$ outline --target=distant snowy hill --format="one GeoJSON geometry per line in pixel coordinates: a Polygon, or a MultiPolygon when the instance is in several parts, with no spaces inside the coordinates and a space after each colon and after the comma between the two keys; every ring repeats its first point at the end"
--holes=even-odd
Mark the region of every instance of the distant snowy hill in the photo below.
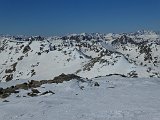
{"type": "Polygon", "coordinates": [[[34,36],[30,37],[22,36],[0,36],[0,81],[4,82],[7,81],[23,79],[31,80],[32,79],[40,80],[47,79],[51,79],[63,73],[68,74],[75,74],[82,77],[87,78],[92,78],[96,77],[109,75],[113,74],[122,75],[126,77],[160,77],[160,37],[157,33],[150,31],[137,31],[139,32],[131,33],[116,34],[114,33],[104,34],[96,33],[86,34],[88,33],[66,35],[66,36],[53,37],[49,37],[45,38],[40,36],[34,36]]]}

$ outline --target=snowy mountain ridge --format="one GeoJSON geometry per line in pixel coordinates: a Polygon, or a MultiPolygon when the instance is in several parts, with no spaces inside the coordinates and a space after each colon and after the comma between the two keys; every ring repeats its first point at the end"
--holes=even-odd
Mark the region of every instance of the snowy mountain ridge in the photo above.
{"type": "Polygon", "coordinates": [[[64,36],[47,37],[35,36],[28,37],[26,36],[1,36],[0,39],[0,111],[0,120],[63,120],[143,120],[160,120],[160,80],[159,82],[160,74],[160,38],[158,33],[143,31],[139,31],[135,33],[114,34],[116,33],[105,34],[95,33],[89,34],[85,33],[79,34],[72,34],[64,36]]]}
{"type": "Polygon", "coordinates": [[[22,36],[0,36],[0,81],[4,82],[13,80],[26,79],[30,80],[33,79],[40,80],[47,79],[51,79],[63,73],[68,74],[75,74],[82,77],[87,78],[92,78],[96,77],[109,75],[114,74],[122,75],[128,77],[160,77],[160,37],[157,33],[150,31],[137,31],[139,32],[131,33],[116,34],[112,33],[108,34],[92,33],[72,34],[64,36],[54,37],[48,37],[34,36],[30,37],[22,36]]]}

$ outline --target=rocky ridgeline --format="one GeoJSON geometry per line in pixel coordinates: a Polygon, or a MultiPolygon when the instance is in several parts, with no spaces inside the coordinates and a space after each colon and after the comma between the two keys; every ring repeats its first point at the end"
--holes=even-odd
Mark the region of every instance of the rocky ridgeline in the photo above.
{"type": "MultiPolygon", "coordinates": [[[[6,98],[10,96],[11,94],[15,93],[15,94],[19,93],[19,91],[20,89],[27,90],[31,89],[32,92],[30,92],[29,91],[28,96],[34,97],[35,96],[39,96],[36,94],[41,93],[35,88],[37,88],[44,84],[50,84],[57,83],[55,84],[62,83],[65,81],[76,80],[82,80],[82,78],[73,74],[67,74],[69,75],[62,74],[56,77],[52,80],[43,80],[39,81],[33,80],[20,84],[18,84],[14,86],[9,87],[2,89],[4,88],[0,88],[0,98],[6,98]]],[[[47,91],[42,93],[39,95],[44,95],[49,93],[53,94],[55,93],[51,91],[47,91]]],[[[18,95],[17,97],[19,97],[18,95]]]]}

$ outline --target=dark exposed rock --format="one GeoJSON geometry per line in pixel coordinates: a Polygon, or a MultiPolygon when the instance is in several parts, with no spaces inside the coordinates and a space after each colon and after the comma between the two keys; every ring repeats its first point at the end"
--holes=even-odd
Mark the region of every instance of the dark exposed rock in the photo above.
{"type": "Polygon", "coordinates": [[[14,91],[15,94],[19,93],[19,91],[14,91]]]}
{"type": "Polygon", "coordinates": [[[28,90],[29,88],[29,87],[28,83],[24,83],[22,84],[18,84],[14,87],[17,89],[21,89],[28,90]]]}
{"type": "Polygon", "coordinates": [[[31,89],[33,93],[37,93],[35,94],[41,93],[36,89],[31,89]]]}
{"type": "Polygon", "coordinates": [[[57,77],[56,77],[53,79],[54,83],[63,83],[64,81],[68,81],[74,79],[79,79],[80,77],[73,74],[71,74],[65,75],[63,72],[62,74],[57,77]]]}
{"type": "Polygon", "coordinates": [[[10,102],[8,100],[4,100],[3,102],[10,102]]]}
{"type": "Polygon", "coordinates": [[[6,75],[6,82],[11,81],[13,78],[13,74],[9,74],[11,75],[6,75]]]}
{"type": "Polygon", "coordinates": [[[84,66],[83,71],[87,71],[85,70],[89,71],[91,70],[91,69],[95,64],[95,63],[100,61],[101,57],[97,57],[92,59],[91,59],[89,63],[85,65],[84,66]]]}
{"type": "Polygon", "coordinates": [[[31,77],[35,75],[36,75],[36,73],[34,69],[32,70],[31,71],[31,77]]]}
{"type": "Polygon", "coordinates": [[[20,48],[21,49],[25,46],[23,45],[21,45],[20,48]]]}
{"type": "Polygon", "coordinates": [[[31,93],[27,93],[27,95],[33,97],[37,96],[37,94],[32,92],[31,93]]]}
{"type": "Polygon", "coordinates": [[[39,55],[41,55],[41,52],[36,53],[39,55]]]}
{"type": "Polygon", "coordinates": [[[138,77],[138,73],[137,75],[136,71],[130,71],[132,72],[128,73],[128,76],[133,78],[137,78],[138,77]]]}
{"type": "Polygon", "coordinates": [[[94,86],[100,86],[98,82],[96,82],[95,81],[94,86]]]}
{"type": "Polygon", "coordinates": [[[0,94],[3,94],[3,88],[0,88],[0,94]]]}
{"type": "Polygon", "coordinates": [[[50,83],[48,81],[50,80],[46,81],[48,80],[41,80],[40,82],[41,84],[45,84],[50,83]]]}
{"type": "Polygon", "coordinates": [[[15,96],[18,97],[22,97],[19,95],[15,96]]]}
{"type": "Polygon", "coordinates": [[[5,73],[11,73],[16,71],[17,62],[11,65],[11,69],[7,69],[6,68],[5,73]]]}
{"type": "Polygon", "coordinates": [[[23,56],[19,57],[17,60],[19,61],[23,59],[25,57],[23,56]]]}
{"type": "Polygon", "coordinates": [[[5,93],[18,93],[20,92],[15,90],[17,89],[10,87],[8,87],[4,90],[2,91],[5,93]]]}
{"type": "MultiPolygon", "coordinates": [[[[68,81],[74,79],[79,79],[80,81],[80,77],[73,74],[67,74],[69,75],[62,74],[56,77],[52,80],[44,80],[38,81],[32,80],[27,83],[18,84],[14,86],[8,87],[4,89],[2,88],[0,88],[0,98],[5,98],[9,97],[12,93],[19,93],[19,91],[17,90],[22,89],[26,90],[31,89],[32,92],[27,94],[29,95],[28,96],[34,97],[35,96],[39,96],[36,94],[41,93],[36,89],[35,88],[39,87],[43,84],[61,83],[65,82],[63,81],[68,81]]],[[[50,93],[55,94],[55,93],[51,91],[47,91],[43,93],[40,95],[44,95],[50,93]]],[[[18,95],[17,97],[19,97],[18,95]]]]}
{"type": "Polygon", "coordinates": [[[24,47],[23,52],[24,54],[31,50],[30,46],[28,45],[24,47]]]}
{"type": "Polygon", "coordinates": [[[31,80],[28,84],[29,88],[34,88],[39,87],[43,84],[39,81],[31,80]]]}
{"type": "Polygon", "coordinates": [[[3,93],[5,94],[1,94],[0,97],[1,98],[3,99],[9,97],[10,95],[10,93],[3,93]]]}
{"type": "Polygon", "coordinates": [[[45,95],[51,93],[51,94],[55,94],[55,93],[51,91],[47,91],[45,92],[44,92],[40,95],[45,95]]]}
{"type": "Polygon", "coordinates": [[[128,44],[126,43],[135,44],[139,44],[137,43],[131,38],[125,35],[122,35],[121,37],[117,39],[112,42],[113,46],[115,44],[128,44]]]}

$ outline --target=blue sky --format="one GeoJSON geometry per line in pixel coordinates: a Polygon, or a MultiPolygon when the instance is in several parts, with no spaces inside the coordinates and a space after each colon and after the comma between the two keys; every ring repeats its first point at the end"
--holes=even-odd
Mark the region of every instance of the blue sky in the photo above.
{"type": "Polygon", "coordinates": [[[0,0],[0,33],[3,34],[22,35],[20,34],[27,35],[46,35],[44,36],[53,35],[60,35],[69,33],[96,32],[106,33],[111,32],[128,32],[135,31],[143,29],[159,31],[160,29],[160,0],[0,0]]]}

